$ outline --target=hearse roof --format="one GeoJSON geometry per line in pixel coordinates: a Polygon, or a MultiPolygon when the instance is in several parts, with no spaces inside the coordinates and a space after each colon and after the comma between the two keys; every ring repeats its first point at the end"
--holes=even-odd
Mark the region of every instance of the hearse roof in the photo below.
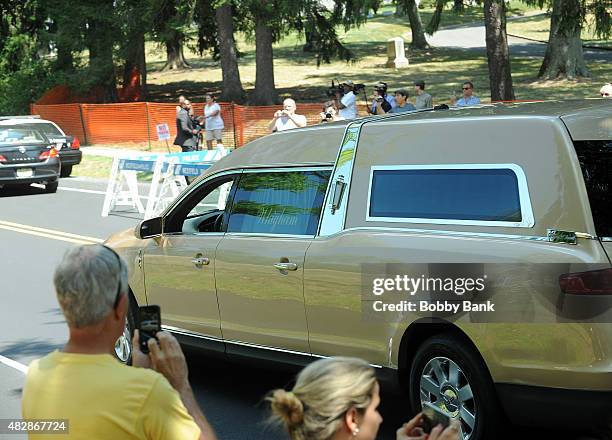
{"type": "MultiPolygon", "coordinates": [[[[585,99],[578,100],[512,103],[508,104],[489,104],[460,108],[453,107],[445,110],[429,110],[397,115],[375,116],[359,119],[370,123],[394,125],[420,121],[428,121],[464,118],[472,120],[482,118],[521,118],[528,117],[561,118],[567,127],[574,140],[612,139],[612,99],[585,99]]],[[[206,175],[226,169],[246,167],[273,167],[315,165],[331,165],[335,162],[340,143],[348,122],[341,121],[335,123],[318,125],[276,133],[257,139],[238,149],[209,169],[206,175]]]]}

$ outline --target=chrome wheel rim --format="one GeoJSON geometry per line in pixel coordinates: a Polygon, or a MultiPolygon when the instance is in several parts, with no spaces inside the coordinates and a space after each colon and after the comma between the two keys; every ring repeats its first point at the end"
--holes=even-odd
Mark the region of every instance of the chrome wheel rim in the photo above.
{"type": "Polygon", "coordinates": [[[130,357],[131,351],[131,336],[130,329],[126,318],[126,321],[123,334],[117,339],[115,346],[115,353],[117,358],[123,363],[127,363],[130,357]]]}
{"type": "Polygon", "coordinates": [[[436,406],[451,417],[461,422],[461,438],[467,440],[472,436],[475,426],[477,414],[477,410],[471,386],[465,374],[455,362],[445,357],[437,357],[430,360],[423,369],[420,380],[420,396],[421,404],[430,403],[436,406]]]}

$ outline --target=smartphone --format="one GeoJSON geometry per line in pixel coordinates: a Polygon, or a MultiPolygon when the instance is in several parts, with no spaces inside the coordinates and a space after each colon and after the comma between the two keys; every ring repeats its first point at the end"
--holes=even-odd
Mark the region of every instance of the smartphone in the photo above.
{"type": "Polygon", "coordinates": [[[146,306],[139,307],[139,322],[138,326],[140,342],[140,350],[147,355],[149,351],[147,343],[149,339],[156,338],[157,332],[161,331],[161,320],[160,307],[157,305],[152,305],[146,306]]]}
{"type": "Polygon", "coordinates": [[[425,402],[422,406],[422,411],[423,415],[422,422],[422,428],[425,433],[430,433],[433,428],[440,424],[445,428],[449,426],[451,419],[449,415],[445,413],[439,408],[431,403],[425,402]]]}

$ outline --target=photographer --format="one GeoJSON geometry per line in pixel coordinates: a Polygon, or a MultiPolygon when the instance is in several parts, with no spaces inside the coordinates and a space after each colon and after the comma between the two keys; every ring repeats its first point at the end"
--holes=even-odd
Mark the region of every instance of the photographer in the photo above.
{"type": "Polygon", "coordinates": [[[377,97],[382,96],[385,100],[390,106],[387,110],[386,104],[382,107],[385,112],[388,112],[391,108],[395,108],[397,105],[395,98],[391,95],[387,95],[387,83],[383,82],[378,82],[374,88],[374,94],[371,107],[368,109],[371,114],[379,114],[376,109],[377,105],[377,97]]]}
{"type": "Polygon", "coordinates": [[[297,107],[295,102],[292,98],[288,98],[283,101],[284,110],[276,111],[268,126],[270,132],[284,131],[290,129],[305,127],[307,125],[307,121],[306,117],[295,113],[297,107]]]}
{"type": "Polygon", "coordinates": [[[357,109],[356,102],[357,98],[355,92],[355,87],[352,81],[349,80],[341,84],[344,90],[344,95],[337,105],[339,112],[340,117],[347,119],[355,119],[357,116],[357,109]]]}
{"type": "Polygon", "coordinates": [[[168,440],[172,439],[215,440],[216,436],[197,403],[188,379],[188,368],[181,348],[175,337],[166,332],[157,333],[157,339],[148,339],[149,355],[140,352],[138,330],[133,337],[133,367],[122,364],[112,356],[117,339],[124,333],[127,311],[130,306],[127,263],[110,248],[97,244],[73,247],[67,251],[54,273],[54,281],[57,298],[69,330],[69,339],[64,347],[32,362],[29,367],[23,392],[22,415],[24,419],[69,419],[69,438],[92,439],[131,439],[168,440]]]}
{"type": "Polygon", "coordinates": [[[375,88],[373,98],[373,114],[379,115],[383,115],[388,113],[392,110],[392,106],[385,97],[386,95],[385,90],[381,88],[375,88]]]}
{"type": "Polygon", "coordinates": [[[332,122],[344,120],[344,118],[340,117],[335,106],[335,101],[327,101],[323,106],[323,110],[320,114],[321,118],[321,123],[332,122]]]}

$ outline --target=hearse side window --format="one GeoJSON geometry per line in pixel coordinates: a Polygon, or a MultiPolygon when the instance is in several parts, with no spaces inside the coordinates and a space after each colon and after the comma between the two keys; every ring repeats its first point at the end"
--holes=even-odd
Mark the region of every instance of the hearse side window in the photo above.
{"type": "Polygon", "coordinates": [[[612,140],[599,140],[597,141],[575,141],[574,144],[581,168],[591,208],[594,223],[597,235],[603,237],[612,237],[612,215],[611,211],[612,203],[612,140]]]}
{"type": "Polygon", "coordinates": [[[331,170],[314,170],[312,171],[253,172],[243,173],[238,184],[237,189],[229,210],[230,214],[227,232],[242,233],[280,234],[301,235],[315,235],[328,181],[330,177],[331,170]]]}
{"type": "Polygon", "coordinates": [[[513,169],[496,167],[472,169],[442,167],[438,169],[429,167],[406,166],[389,169],[375,169],[388,167],[373,167],[372,174],[369,213],[368,220],[395,221],[402,219],[410,222],[429,223],[473,224],[472,222],[505,222],[520,223],[523,219],[517,175],[513,169]]]}

